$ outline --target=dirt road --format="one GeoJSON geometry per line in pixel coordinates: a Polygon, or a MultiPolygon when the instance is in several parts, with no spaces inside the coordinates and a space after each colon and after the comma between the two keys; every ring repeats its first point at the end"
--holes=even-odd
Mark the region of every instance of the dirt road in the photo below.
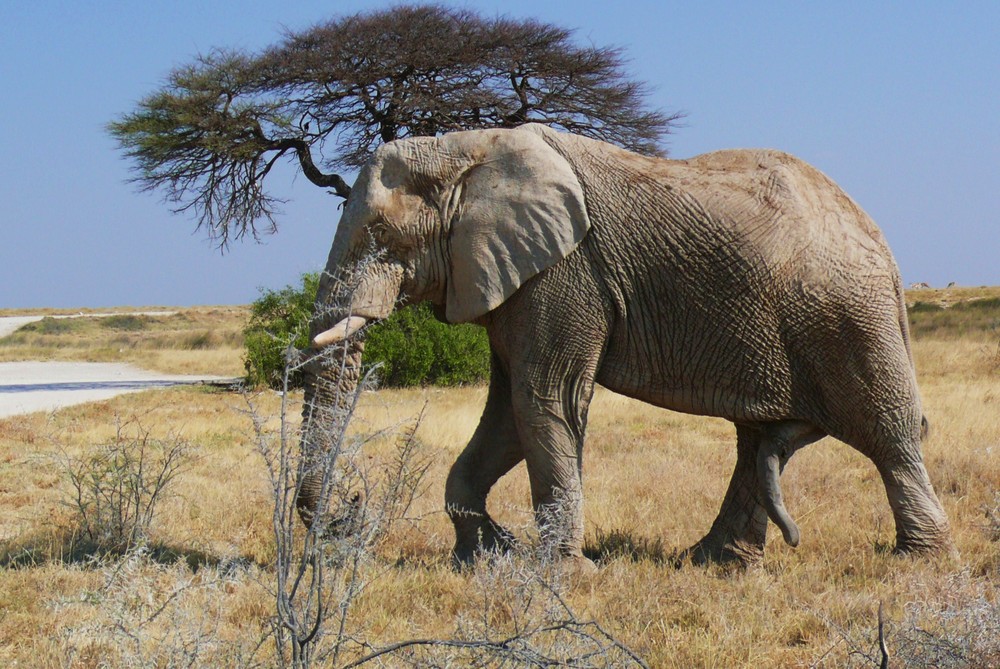
{"type": "Polygon", "coordinates": [[[144,370],[128,364],[115,363],[37,362],[0,363],[0,418],[38,411],[50,411],[64,407],[87,402],[108,399],[117,395],[154,388],[213,381],[230,381],[227,377],[209,376],[170,375],[144,370]]]}

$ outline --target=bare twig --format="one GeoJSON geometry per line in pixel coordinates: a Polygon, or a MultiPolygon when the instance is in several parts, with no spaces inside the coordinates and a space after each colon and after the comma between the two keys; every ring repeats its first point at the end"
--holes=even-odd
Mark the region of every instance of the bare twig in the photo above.
{"type": "Polygon", "coordinates": [[[878,639],[881,656],[880,669],[889,669],[889,654],[886,643],[885,636],[885,624],[883,604],[880,600],[878,610],[878,639]]]}

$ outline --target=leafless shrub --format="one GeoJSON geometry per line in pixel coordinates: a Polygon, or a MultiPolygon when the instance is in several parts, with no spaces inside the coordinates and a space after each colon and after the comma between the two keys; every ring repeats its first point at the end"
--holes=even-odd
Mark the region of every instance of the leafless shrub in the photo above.
{"type": "MultiPolygon", "coordinates": [[[[253,412],[257,433],[257,447],[267,464],[275,505],[272,519],[276,548],[274,596],[277,610],[273,630],[279,666],[308,667],[318,663],[336,667],[348,647],[356,644],[349,626],[351,608],[360,592],[367,586],[375,547],[397,520],[403,519],[423,487],[420,483],[430,464],[415,435],[420,419],[402,429],[392,461],[377,471],[370,471],[361,464],[361,447],[384,434],[349,436],[341,434],[320,463],[308,463],[298,451],[298,432],[288,428],[287,404],[283,403],[277,435],[266,428],[267,422],[253,412]],[[324,474],[319,506],[339,510],[307,528],[301,525],[296,509],[297,494],[306,466],[321,466],[324,474]]],[[[355,411],[360,393],[373,386],[370,374],[359,385],[337,424],[346,428],[355,411]]]]}
{"type": "MultiPolygon", "coordinates": [[[[395,426],[398,441],[391,462],[374,468],[361,455],[364,446],[391,433],[393,429],[364,434],[347,433],[362,393],[375,387],[374,370],[368,370],[357,383],[338,384],[317,373],[315,383],[326,383],[321,392],[311,396],[302,429],[295,429],[290,419],[290,379],[302,368],[333,368],[341,375],[358,372],[347,368],[347,342],[318,351],[287,350],[280,413],[274,422],[259,414],[251,400],[249,413],[254,423],[257,449],[265,462],[274,502],[272,521],[276,550],[274,591],[276,610],[273,632],[279,666],[308,667],[318,663],[336,667],[349,646],[355,645],[349,623],[351,607],[365,586],[377,543],[399,519],[404,518],[423,488],[422,480],[431,462],[416,437],[420,416],[409,426],[395,426]],[[297,505],[304,481],[319,474],[318,515],[306,528],[300,523],[297,505]],[[303,453],[299,446],[305,429],[312,453],[303,453]]],[[[348,293],[356,283],[349,276],[338,284],[348,293]]]]}
{"type": "Polygon", "coordinates": [[[930,588],[917,584],[915,590],[925,590],[924,594],[906,605],[902,622],[893,622],[884,615],[880,603],[876,627],[869,628],[867,633],[853,634],[827,619],[827,624],[836,632],[847,649],[847,658],[832,657],[832,647],[811,666],[816,667],[893,667],[949,669],[953,668],[982,669],[1000,666],[1000,604],[994,591],[986,592],[982,581],[974,580],[966,571],[947,578],[943,587],[930,588]]]}
{"type": "Polygon", "coordinates": [[[385,464],[370,482],[371,486],[379,490],[379,494],[372,497],[372,503],[378,505],[373,514],[380,519],[378,538],[384,538],[399,521],[410,520],[410,514],[413,504],[426,490],[425,476],[433,462],[433,458],[416,435],[417,429],[423,420],[424,414],[422,410],[412,423],[402,426],[397,436],[392,459],[385,464]]]}
{"type": "MultiPolygon", "coordinates": [[[[290,348],[277,434],[268,428],[268,420],[259,414],[251,401],[249,412],[255,426],[257,449],[266,464],[274,502],[272,520],[276,551],[274,593],[276,609],[273,631],[279,666],[310,667],[315,660],[323,661],[331,651],[327,642],[335,616],[339,615],[341,628],[345,627],[350,605],[360,588],[355,578],[330,578],[344,567],[356,574],[361,562],[367,557],[366,538],[356,531],[329,533],[330,523],[314,522],[307,528],[300,526],[296,505],[300,484],[307,467],[323,467],[321,507],[326,509],[334,498],[340,498],[340,508],[348,508],[351,520],[360,520],[366,510],[354,507],[362,498],[346,497],[351,472],[341,466],[361,449],[359,441],[340,434],[335,448],[327,449],[321,462],[307,463],[298,451],[298,431],[291,428],[289,418],[288,377],[305,363],[290,348]]],[[[371,383],[359,383],[347,412],[353,413],[361,393],[371,383]]]]}
{"type": "Polygon", "coordinates": [[[156,440],[137,418],[123,420],[116,416],[116,433],[114,439],[98,446],[79,459],[63,452],[59,459],[73,489],[68,504],[74,510],[79,532],[99,551],[125,552],[147,541],[159,502],[169,493],[169,489],[177,476],[190,460],[191,448],[187,442],[176,437],[156,440]]]}
{"type": "Polygon", "coordinates": [[[1000,666],[1000,604],[995,593],[986,593],[981,583],[973,580],[968,573],[960,573],[948,579],[947,587],[932,598],[912,602],[906,606],[905,618],[891,636],[899,666],[911,667],[962,668],[974,669],[1000,666]]]}
{"type": "Polygon", "coordinates": [[[567,529],[568,518],[558,512],[563,504],[542,511],[541,530],[533,539],[517,543],[509,553],[481,555],[478,566],[469,573],[469,607],[457,618],[454,636],[446,639],[413,639],[371,649],[367,654],[345,665],[344,669],[385,662],[390,666],[421,668],[436,667],[510,668],[557,667],[601,668],[614,667],[648,667],[643,659],[617,639],[596,621],[580,618],[565,598],[575,566],[557,556],[558,539],[567,529]]]}
{"type": "Polygon", "coordinates": [[[103,577],[100,588],[83,592],[81,597],[54,602],[55,608],[93,609],[90,613],[79,613],[86,622],[61,631],[59,642],[63,667],[94,666],[134,669],[210,668],[222,666],[244,669],[253,669],[264,666],[257,656],[267,637],[267,631],[262,629],[256,636],[245,634],[235,639],[220,633],[227,601],[227,590],[251,581],[245,570],[233,569],[230,565],[206,566],[193,573],[181,559],[168,565],[153,559],[147,546],[139,546],[122,555],[95,559],[88,567],[98,570],[103,577]]]}

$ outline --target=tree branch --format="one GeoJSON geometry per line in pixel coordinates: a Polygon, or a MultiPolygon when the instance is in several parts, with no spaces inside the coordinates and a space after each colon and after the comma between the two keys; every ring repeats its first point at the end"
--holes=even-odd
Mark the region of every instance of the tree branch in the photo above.
{"type": "Polygon", "coordinates": [[[647,87],[627,76],[622,48],[578,45],[572,31],[536,21],[483,17],[472,11],[428,5],[406,6],[342,17],[298,33],[288,33],[283,41],[257,54],[219,48],[171,72],[166,85],[139,103],[136,110],[109,124],[109,130],[134,165],[141,190],[162,190],[176,212],[194,213],[199,225],[224,242],[232,235],[257,234],[262,221],[273,231],[279,200],[264,189],[264,183],[278,159],[294,150],[306,179],[346,199],[352,190],[342,177],[319,169],[351,170],[367,163],[378,146],[403,137],[430,136],[462,129],[516,126],[532,120],[648,154],[663,154],[659,141],[680,117],[646,108],[647,87]]]}
{"type": "Polygon", "coordinates": [[[295,150],[304,175],[313,184],[322,187],[332,188],[335,194],[345,199],[349,197],[351,188],[339,174],[328,174],[321,171],[314,163],[308,143],[303,140],[294,138],[288,138],[276,142],[269,146],[268,149],[283,152],[290,150],[295,150]]]}
{"type": "Polygon", "coordinates": [[[529,646],[524,648],[524,643],[532,636],[556,632],[568,632],[598,643],[598,653],[605,653],[613,648],[620,651],[637,666],[643,669],[649,669],[645,660],[604,630],[600,625],[593,621],[581,622],[574,619],[557,621],[550,625],[522,630],[512,636],[499,640],[415,639],[401,641],[371,652],[341,667],[341,669],[353,669],[364,665],[380,657],[408,648],[419,646],[441,647],[484,651],[504,657],[515,658],[527,652],[537,666],[555,666],[558,659],[548,657],[529,646]],[[608,648],[598,642],[601,638],[608,643],[608,648]],[[589,632],[587,628],[593,628],[597,633],[589,632]]]}

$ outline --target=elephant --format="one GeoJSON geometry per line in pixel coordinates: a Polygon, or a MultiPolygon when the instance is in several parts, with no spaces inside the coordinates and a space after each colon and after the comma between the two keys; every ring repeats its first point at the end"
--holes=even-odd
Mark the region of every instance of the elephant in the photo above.
{"type": "MultiPolygon", "coordinates": [[[[401,305],[430,301],[440,320],[484,326],[491,348],[491,375],[482,419],[445,482],[445,506],[455,528],[454,561],[463,566],[481,553],[509,549],[513,536],[487,513],[487,494],[500,477],[524,460],[541,535],[561,558],[589,562],[583,555],[583,448],[589,408],[596,384],[668,410],[728,419],[735,425],[737,460],[717,517],[706,535],[684,553],[697,562],[760,563],[770,518],[793,547],[801,536],[783,501],[778,478],[793,452],[829,434],[873,460],[884,485],[895,523],[897,552],[929,552],[951,547],[948,520],[928,477],[920,448],[924,428],[899,269],[880,230],[854,201],[821,172],[793,156],[773,150],[725,150],[680,160],[638,155],[606,143],[534,123],[514,128],[475,130],[397,140],[381,146],[362,170],[344,207],[317,296],[312,349],[343,345],[338,365],[306,369],[306,415],[330,400],[330,387],[351,389],[357,382],[365,325],[385,318],[401,305]],[[380,251],[360,272],[350,305],[333,304],[338,278],[374,248],[380,251]],[[545,522],[556,510],[561,523],[545,522]]],[[[298,508],[306,523],[317,516],[317,482],[303,479],[298,508]]],[[[304,426],[301,446],[309,454],[321,449],[324,420],[304,426]]]]}

